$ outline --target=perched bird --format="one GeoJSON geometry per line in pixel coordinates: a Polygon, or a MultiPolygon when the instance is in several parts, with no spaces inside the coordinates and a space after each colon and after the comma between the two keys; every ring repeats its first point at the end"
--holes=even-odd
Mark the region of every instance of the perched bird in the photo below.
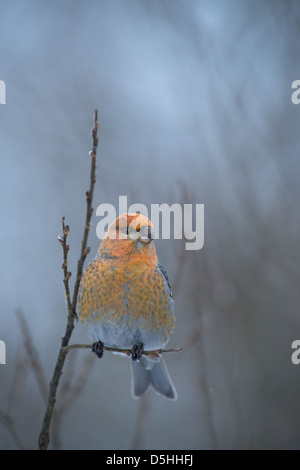
{"type": "Polygon", "coordinates": [[[152,223],[148,218],[139,214],[130,213],[119,216],[109,227],[96,256],[87,267],[81,279],[78,300],[78,310],[79,316],[89,338],[94,342],[92,349],[100,358],[103,354],[103,346],[131,350],[132,378],[132,392],[134,397],[141,397],[151,385],[155,391],[170,399],[176,399],[176,392],[162,357],[155,358],[143,355],[143,351],[150,351],[163,348],[168,341],[175,327],[174,303],[168,278],[165,269],[159,264],[153,240],[154,236],[152,223]]]}

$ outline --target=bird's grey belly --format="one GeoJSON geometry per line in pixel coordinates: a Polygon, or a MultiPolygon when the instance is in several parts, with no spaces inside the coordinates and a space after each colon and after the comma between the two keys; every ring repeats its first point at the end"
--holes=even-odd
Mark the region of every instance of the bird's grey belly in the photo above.
{"type": "Polygon", "coordinates": [[[131,349],[136,344],[143,343],[145,350],[155,350],[161,348],[166,344],[168,339],[164,334],[162,330],[145,330],[142,325],[136,325],[132,327],[129,327],[125,325],[117,325],[112,322],[106,322],[100,321],[96,322],[93,318],[92,320],[84,320],[84,325],[87,335],[93,342],[102,341],[105,346],[122,349],[131,349]]]}

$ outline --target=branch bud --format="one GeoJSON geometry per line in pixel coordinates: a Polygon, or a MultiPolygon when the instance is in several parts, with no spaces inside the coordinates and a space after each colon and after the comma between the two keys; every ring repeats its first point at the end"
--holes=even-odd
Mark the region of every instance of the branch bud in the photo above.
{"type": "Polygon", "coordinates": [[[84,256],[87,256],[90,252],[90,247],[86,247],[84,251],[84,256]]]}

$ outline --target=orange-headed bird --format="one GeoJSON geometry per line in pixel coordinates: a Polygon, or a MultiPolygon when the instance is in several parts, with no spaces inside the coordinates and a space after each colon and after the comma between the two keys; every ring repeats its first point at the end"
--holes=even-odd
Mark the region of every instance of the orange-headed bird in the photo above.
{"type": "Polygon", "coordinates": [[[155,391],[170,399],[176,399],[176,392],[162,357],[155,358],[143,355],[143,351],[160,349],[166,345],[175,326],[174,302],[166,270],[159,264],[153,240],[154,236],[152,223],[148,218],[139,214],[130,213],[119,216],[109,227],[105,237],[101,243],[96,256],[87,267],[81,279],[78,301],[79,315],[89,337],[94,343],[92,349],[101,358],[103,354],[103,346],[131,350],[132,364],[132,391],[134,397],[141,397],[151,385],[155,391]]]}

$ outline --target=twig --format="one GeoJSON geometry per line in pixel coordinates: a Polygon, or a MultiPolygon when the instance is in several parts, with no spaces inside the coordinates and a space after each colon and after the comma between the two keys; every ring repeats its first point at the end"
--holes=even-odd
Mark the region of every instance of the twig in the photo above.
{"type": "MultiPolygon", "coordinates": [[[[180,348],[160,349],[147,351],[143,351],[143,355],[151,357],[159,357],[161,354],[171,352],[180,352],[184,349],[182,347],[180,348]]],[[[124,354],[127,356],[131,356],[131,350],[129,349],[122,349],[103,346],[103,350],[119,353],[124,354]]],[[[67,351],[80,348],[83,349],[92,349],[92,345],[88,344],[73,344],[63,348],[67,351]]]]}
{"type": "Polygon", "coordinates": [[[71,272],[69,271],[68,270],[68,262],[67,258],[68,256],[69,246],[67,243],[67,237],[69,233],[69,226],[65,224],[65,217],[62,217],[62,223],[63,235],[58,237],[58,239],[62,246],[63,250],[63,261],[62,268],[64,273],[64,277],[63,281],[65,289],[65,294],[67,305],[68,311],[68,315],[72,317],[72,306],[70,298],[69,280],[71,276],[71,272]]]}
{"type": "Polygon", "coordinates": [[[68,351],[67,347],[74,328],[74,321],[77,317],[76,312],[77,300],[81,276],[82,276],[84,262],[90,250],[87,246],[88,235],[90,227],[90,223],[93,211],[92,204],[93,193],[96,180],[95,174],[96,170],[96,154],[98,143],[98,113],[95,109],[94,118],[94,127],[92,132],[93,146],[90,153],[91,159],[90,187],[86,194],[86,198],[87,204],[85,225],[83,239],[81,243],[81,253],[77,265],[77,272],[75,284],[73,292],[72,303],[70,300],[69,279],[71,275],[67,268],[67,258],[69,247],[66,243],[70,227],[64,224],[64,217],[62,221],[63,231],[63,235],[58,238],[63,248],[63,260],[64,282],[68,311],[67,324],[65,334],[62,339],[61,345],[58,356],[53,375],[50,383],[47,408],[45,413],[39,438],[39,450],[47,450],[49,443],[49,430],[53,414],[53,410],[55,405],[58,385],[68,351]]]}
{"type": "Polygon", "coordinates": [[[90,189],[86,193],[87,208],[86,213],[86,219],[83,239],[81,245],[81,254],[78,262],[77,269],[77,275],[73,293],[72,304],[73,311],[75,311],[77,303],[78,292],[84,264],[86,257],[90,251],[90,249],[87,245],[88,236],[90,227],[90,223],[93,212],[92,203],[93,196],[96,179],[95,175],[96,171],[96,154],[98,143],[97,130],[98,132],[98,112],[99,111],[95,110],[95,124],[94,128],[92,132],[93,144],[92,150],[90,151],[91,161],[90,184],[90,189]]]}

